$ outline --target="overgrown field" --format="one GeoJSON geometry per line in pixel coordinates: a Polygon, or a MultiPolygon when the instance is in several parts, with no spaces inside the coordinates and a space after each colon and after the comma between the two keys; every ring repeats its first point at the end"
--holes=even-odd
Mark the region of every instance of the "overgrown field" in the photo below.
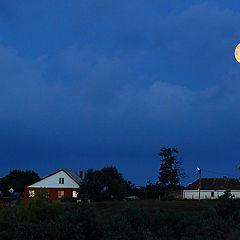
{"type": "Polygon", "coordinates": [[[153,216],[159,211],[163,212],[184,213],[184,212],[190,214],[190,215],[197,214],[201,211],[208,209],[209,204],[213,204],[213,202],[205,201],[183,200],[168,201],[150,200],[142,200],[140,201],[134,201],[126,202],[122,201],[102,202],[94,203],[93,205],[95,209],[97,216],[102,220],[106,222],[111,221],[114,216],[122,211],[127,207],[133,207],[141,210],[149,217],[153,216]]]}
{"type": "Polygon", "coordinates": [[[16,206],[6,206],[0,208],[0,240],[8,240],[12,239],[21,240],[53,240],[58,239],[81,240],[202,240],[217,240],[225,239],[229,240],[240,239],[240,201],[236,200],[228,199],[212,201],[157,201],[151,200],[131,202],[102,202],[89,204],[63,203],[52,202],[48,200],[40,199],[33,199],[30,201],[26,201],[16,206]]]}

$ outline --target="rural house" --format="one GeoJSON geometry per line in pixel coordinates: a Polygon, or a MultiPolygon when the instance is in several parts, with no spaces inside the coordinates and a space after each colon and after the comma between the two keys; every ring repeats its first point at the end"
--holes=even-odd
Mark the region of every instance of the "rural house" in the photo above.
{"type": "MultiPolygon", "coordinates": [[[[200,199],[216,199],[222,195],[227,191],[231,193],[234,198],[240,198],[240,183],[237,179],[233,178],[228,178],[225,176],[222,178],[203,178],[201,179],[200,190],[200,199]]],[[[194,182],[193,183],[188,185],[183,191],[183,199],[199,199],[199,179],[194,182]]]]}
{"type": "Polygon", "coordinates": [[[24,198],[27,199],[36,197],[36,196],[39,191],[45,191],[49,194],[49,198],[55,200],[60,199],[64,197],[71,198],[77,198],[77,190],[79,190],[82,179],[82,172],[81,170],[79,175],[78,175],[73,171],[62,169],[58,171],[47,176],[32,184],[25,187],[24,192],[24,198]]]}

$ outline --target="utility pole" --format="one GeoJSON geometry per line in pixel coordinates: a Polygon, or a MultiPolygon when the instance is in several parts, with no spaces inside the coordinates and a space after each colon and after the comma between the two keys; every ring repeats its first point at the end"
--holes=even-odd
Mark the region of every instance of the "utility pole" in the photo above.
{"type": "Polygon", "coordinates": [[[201,170],[202,169],[198,168],[197,169],[199,173],[199,200],[200,200],[201,186],[201,170]]]}

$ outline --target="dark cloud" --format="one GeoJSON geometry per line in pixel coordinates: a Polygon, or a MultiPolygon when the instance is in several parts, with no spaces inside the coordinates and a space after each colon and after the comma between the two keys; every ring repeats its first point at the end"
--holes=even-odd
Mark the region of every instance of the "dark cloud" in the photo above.
{"type": "Polygon", "coordinates": [[[15,2],[17,1],[13,0],[1,0],[0,3],[0,19],[3,21],[11,23],[15,22],[17,18],[15,8],[15,2]]]}
{"type": "MultiPolygon", "coordinates": [[[[5,166],[0,174],[5,174],[7,169],[19,167],[39,170],[44,175],[53,169],[64,168],[97,168],[106,165],[117,165],[125,175],[138,183],[143,184],[149,179],[155,178],[159,164],[156,154],[162,146],[178,146],[185,161],[185,168],[191,173],[198,163],[204,167],[213,168],[219,160],[219,166],[224,165],[225,158],[230,155],[231,166],[226,167],[227,171],[234,172],[236,167],[237,148],[239,141],[239,119],[238,106],[240,85],[238,81],[239,67],[233,58],[233,49],[239,37],[238,30],[240,15],[230,10],[224,10],[204,4],[192,5],[188,3],[188,7],[176,12],[172,11],[158,15],[156,9],[149,6],[158,2],[141,2],[140,7],[133,4],[127,8],[125,2],[114,7],[111,0],[98,3],[83,1],[79,3],[73,2],[76,20],[78,16],[76,9],[81,8],[85,14],[78,24],[85,24],[94,28],[85,29],[86,37],[81,39],[80,35],[74,35],[74,43],[64,48],[56,54],[32,59],[20,55],[16,49],[7,47],[3,42],[0,46],[0,70],[1,74],[0,117],[1,145],[0,154],[5,166]],[[144,9],[153,15],[144,13],[144,9]],[[99,30],[90,34],[95,29],[99,30]]],[[[166,7],[170,5],[163,2],[161,6],[166,7]]],[[[69,2],[68,9],[72,7],[69,2]]]]}

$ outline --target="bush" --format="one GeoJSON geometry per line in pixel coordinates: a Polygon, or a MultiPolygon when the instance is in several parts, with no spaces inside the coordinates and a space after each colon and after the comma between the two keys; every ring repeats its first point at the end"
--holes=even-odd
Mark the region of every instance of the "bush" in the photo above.
{"type": "Polygon", "coordinates": [[[56,228],[55,235],[56,239],[61,240],[66,240],[64,239],[73,240],[83,240],[88,239],[84,237],[82,224],[81,223],[76,221],[76,217],[74,213],[72,212],[67,212],[57,220],[54,227],[56,228]]]}
{"type": "Polygon", "coordinates": [[[224,194],[219,197],[219,199],[225,200],[232,199],[233,199],[233,196],[230,191],[225,191],[224,194]]]}
{"type": "Polygon", "coordinates": [[[212,201],[209,209],[203,212],[180,213],[166,212],[156,212],[153,216],[149,217],[140,209],[129,206],[112,219],[111,223],[105,225],[99,221],[95,213],[94,205],[82,203],[78,204],[74,203],[67,203],[63,204],[44,199],[32,199],[22,203],[18,206],[6,207],[0,209],[0,239],[3,240],[29,240],[33,239],[40,240],[62,240],[66,239],[73,240],[161,240],[196,240],[207,239],[209,240],[222,239],[234,240],[239,239],[240,225],[240,206],[237,201],[231,199],[212,201]]]}
{"type": "Polygon", "coordinates": [[[137,240],[137,236],[136,233],[129,222],[122,220],[124,221],[115,221],[108,226],[107,227],[104,235],[103,240],[135,240],[135,239],[137,240]]]}
{"type": "Polygon", "coordinates": [[[144,214],[141,209],[138,209],[131,206],[128,206],[125,210],[119,213],[118,216],[116,216],[115,220],[116,222],[120,221],[124,221],[130,224],[132,228],[136,231],[141,227],[144,228],[148,228],[149,223],[146,216],[144,214]]]}
{"type": "Polygon", "coordinates": [[[42,240],[55,239],[55,229],[50,225],[46,223],[42,222],[36,223],[38,224],[25,221],[22,221],[15,225],[14,231],[10,234],[12,234],[12,239],[17,240],[37,240],[35,239],[42,240]]]}
{"type": "Polygon", "coordinates": [[[149,223],[150,223],[148,219],[144,214],[141,209],[138,209],[131,206],[129,206],[126,208],[116,216],[110,224],[106,227],[105,232],[103,239],[106,240],[113,240],[111,239],[118,240],[138,240],[153,239],[149,229],[149,223]]]}
{"type": "Polygon", "coordinates": [[[201,231],[201,235],[205,237],[205,239],[214,240],[225,239],[225,235],[229,230],[228,222],[224,221],[224,219],[220,216],[216,216],[208,219],[203,219],[200,226],[199,226],[201,231]]]}
{"type": "Polygon", "coordinates": [[[238,213],[235,200],[227,198],[226,199],[222,199],[217,201],[217,203],[214,207],[215,210],[217,215],[220,216],[226,220],[230,218],[238,219],[238,213]]]}
{"type": "Polygon", "coordinates": [[[92,240],[101,239],[104,233],[103,224],[98,221],[93,207],[90,204],[84,203],[77,204],[73,203],[68,203],[66,204],[65,205],[65,209],[63,217],[64,219],[70,218],[76,223],[77,223],[81,224],[82,230],[83,235],[85,236],[86,240],[92,240]]]}
{"type": "Polygon", "coordinates": [[[18,217],[22,220],[26,220],[31,222],[46,221],[56,220],[63,212],[63,208],[64,208],[63,204],[45,199],[32,199],[23,202],[17,206],[17,213],[18,217]]]}
{"type": "MultiPolygon", "coordinates": [[[[6,207],[1,209],[0,210],[0,232],[6,230],[7,230],[17,223],[18,221],[18,219],[16,213],[16,208],[14,207],[6,207]]],[[[1,237],[0,239],[2,239],[1,237]]]]}
{"type": "Polygon", "coordinates": [[[179,227],[178,224],[181,218],[179,217],[182,215],[178,214],[179,215],[172,213],[166,212],[162,212],[158,211],[155,215],[155,216],[152,220],[151,225],[151,229],[155,234],[156,232],[157,237],[161,239],[178,239],[177,237],[179,236],[179,232],[177,227],[179,227]]]}

